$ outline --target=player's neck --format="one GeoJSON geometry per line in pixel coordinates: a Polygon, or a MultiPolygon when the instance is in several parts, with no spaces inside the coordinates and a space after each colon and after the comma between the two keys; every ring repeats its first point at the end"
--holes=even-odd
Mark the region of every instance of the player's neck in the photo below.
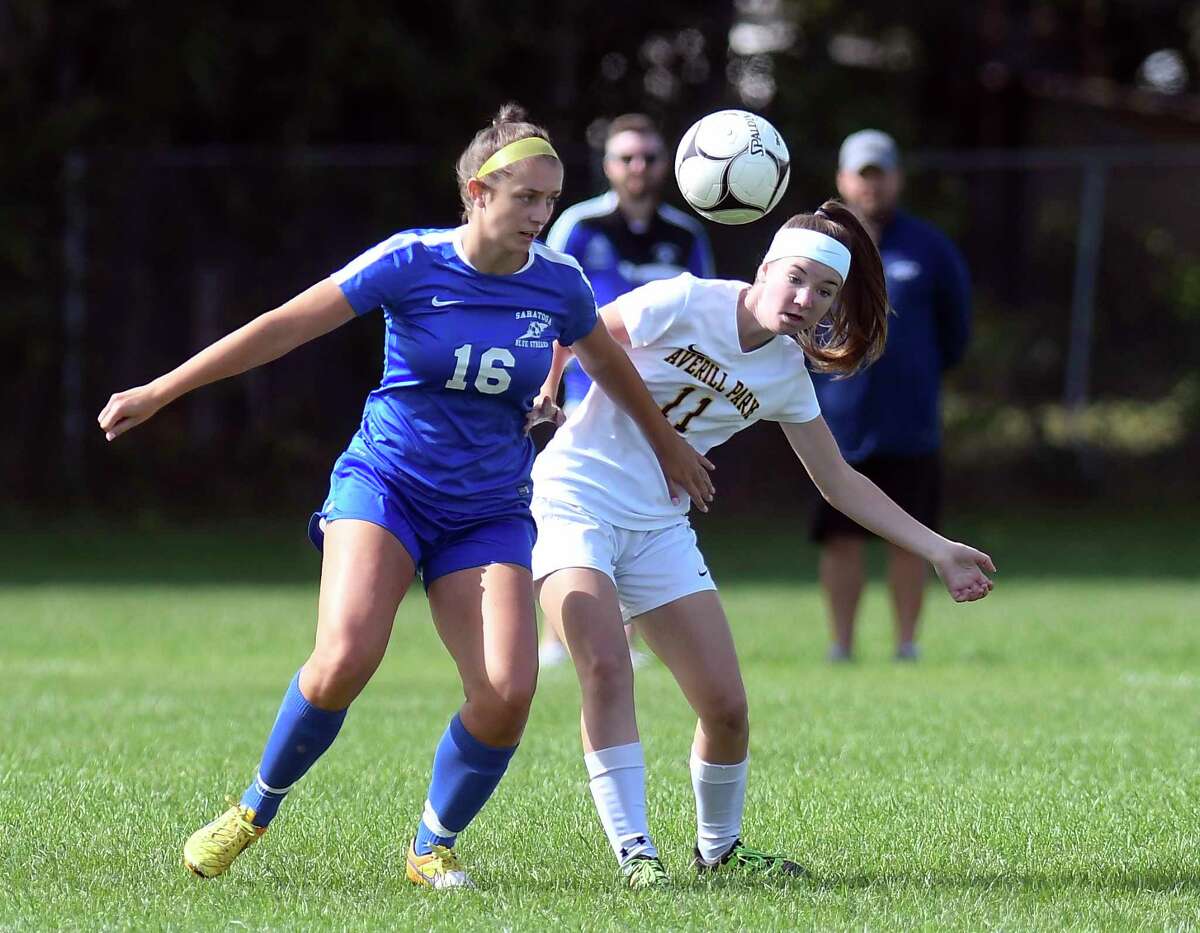
{"type": "Polygon", "coordinates": [[[756,284],[740,291],[737,304],[736,316],[739,345],[742,352],[747,353],[767,344],[775,335],[761,324],[753,310],[760,296],[760,290],[756,284]]]}
{"type": "Polygon", "coordinates": [[[482,273],[494,275],[509,275],[518,271],[527,263],[529,256],[528,251],[515,253],[485,238],[479,229],[468,223],[462,233],[461,243],[464,254],[471,267],[482,273]]]}

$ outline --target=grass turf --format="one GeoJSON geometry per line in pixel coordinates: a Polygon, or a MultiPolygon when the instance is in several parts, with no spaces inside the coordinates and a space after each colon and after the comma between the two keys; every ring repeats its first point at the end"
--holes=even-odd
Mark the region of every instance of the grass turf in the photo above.
{"type": "Polygon", "coordinates": [[[638,672],[638,702],[647,757],[651,824],[676,886],[636,895],[621,888],[587,792],[577,735],[577,687],[567,669],[544,671],[526,739],[499,791],[459,846],[481,889],[444,897],[406,885],[402,857],[422,804],[433,747],[461,696],[451,663],[436,639],[419,592],[402,607],[385,664],[352,711],[339,741],[294,793],[270,832],[221,879],[201,882],[180,867],[181,842],[248,781],[287,681],[311,645],[318,562],[296,534],[244,529],[109,534],[102,529],[7,534],[0,559],[0,928],[317,928],[1030,929],[1195,928],[1200,912],[1196,707],[1200,696],[1196,522],[1179,517],[1040,517],[965,521],[955,532],[990,549],[1001,571],[996,592],[982,603],[959,607],[931,587],[919,665],[892,664],[886,597],[875,583],[864,606],[861,661],[833,668],[822,661],[825,639],[811,548],[765,524],[704,522],[700,532],[735,630],[751,702],[752,760],[745,838],[757,847],[786,852],[812,869],[814,881],[779,884],[697,879],[686,870],[695,826],[686,762],[693,719],[661,664],[638,672]]]}

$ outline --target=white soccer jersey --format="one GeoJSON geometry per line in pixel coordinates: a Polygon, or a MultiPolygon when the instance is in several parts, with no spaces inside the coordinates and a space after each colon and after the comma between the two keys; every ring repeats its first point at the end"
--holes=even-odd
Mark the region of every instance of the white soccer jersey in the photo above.
{"type": "MultiPolygon", "coordinates": [[[[618,310],[631,339],[629,355],[655,401],[678,431],[702,454],[758,420],[804,423],[821,414],[802,351],[793,339],[781,336],[750,352],[741,351],[736,316],[738,296],[749,285],[736,281],[704,279],[685,274],[672,279],[649,283],[618,298],[609,306],[618,310]]],[[[661,528],[683,521],[691,505],[687,498],[673,505],[655,455],[637,425],[595,385],[540,455],[533,468],[534,496],[570,503],[616,527],[637,530],[661,528]]]]}

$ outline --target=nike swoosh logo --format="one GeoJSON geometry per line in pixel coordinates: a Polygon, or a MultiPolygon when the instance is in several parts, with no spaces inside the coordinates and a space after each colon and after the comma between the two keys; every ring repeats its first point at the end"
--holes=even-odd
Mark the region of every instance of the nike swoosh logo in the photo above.
{"type": "Polygon", "coordinates": [[[709,571],[706,568],[705,570],[699,571],[699,576],[704,577],[702,576],[707,576],[709,571]]]}
{"type": "Polygon", "coordinates": [[[442,300],[435,296],[432,299],[432,305],[435,307],[442,307],[461,303],[465,300],[442,300]]]}

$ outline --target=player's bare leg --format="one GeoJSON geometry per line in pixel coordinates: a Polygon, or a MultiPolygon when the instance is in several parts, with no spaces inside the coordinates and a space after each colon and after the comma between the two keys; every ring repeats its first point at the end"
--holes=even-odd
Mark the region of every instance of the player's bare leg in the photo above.
{"type": "Polygon", "coordinates": [[[718,870],[742,870],[774,875],[802,875],[805,870],[789,859],[752,849],[740,840],[749,763],[748,756],[749,727],[747,702],[731,632],[716,591],[704,591],[687,596],[638,617],[645,642],[669,668],[698,717],[691,755],[692,782],[697,804],[697,841],[692,863],[700,873],[718,870]]]}
{"type": "Polygon", "coordinates": [[[438,633],[457,665],[466,698],[461,710],[462,721],[480,741],[497,746],[517,744],[523,734],[537,681],[536,651],[537,631],[529,570],[509,564],[496,564],[456,572],[435,580],[429,590],[430,607],[438,633]]]}
{"type": "Polygon", "coordinates": [[[384,528],[367,521],[341,519],[329,523],[325,530],[316,638],[313,651],[301,670],[300,687],[305,697],[318,709],[345,709],[361,693],[383,659],[398,607],[416,574],[412,558],[396,538],[384,528]]]}
{"type": "MultiPolygon", "coordinates": [[[[569,654],[554,626],[547,623],[544,627],[538,647],[539,666],[544,669],[558,666],[569,659],[569,654]]],[[[635,624],[630,624],[625,627],[627,646],[632,665],[635,669],[645,664],[649,659],[647,655],[638,649],[637,644],[638,638],[635,624]]]]}
{"type": "Polygon", "coordinates": [[[537,633],[530,574],[526,568],[503,562],[451,572],[434,580],[429,588],[429,603],[438,634],[456,663],[466,698],[438,745],[425,809],[407,855],[407,877],[412,883],[433,888],[472,887],[472,882],[453,847],[459,835],[486,803],[503,775],[523,734],[537,680],[536,644],[537,633]]]}
{"type": "Polygon", "coordinates": [[[220,816],[191,835],[184,847],[184,863],[196,874],[209,879],[225,872],[239,854],[260,838],[288,791],[334,740],[348,705],[356,698],[379,665],[385,651],[397,608],[416,572],[410,555],[390,532],[370,522],[346,519],[330,522],[325,532],[316,639],[313,651],[288,690],[252,786],[220,816]]]}
{"type": "Polygon", "coordinates": [[[645,769],[634,704],[633,670],[615,586],[606,574],[588,568],[568,568],[551,573],[539,586],[539,600],[549,625],[558,632],[569,651],[579,679],[582,697],[581,734],[589,776],[589,784],[604,830],[628,884],[632,887],[650,887],[668,882],[649,833],[645,813],[645,769]]]}

